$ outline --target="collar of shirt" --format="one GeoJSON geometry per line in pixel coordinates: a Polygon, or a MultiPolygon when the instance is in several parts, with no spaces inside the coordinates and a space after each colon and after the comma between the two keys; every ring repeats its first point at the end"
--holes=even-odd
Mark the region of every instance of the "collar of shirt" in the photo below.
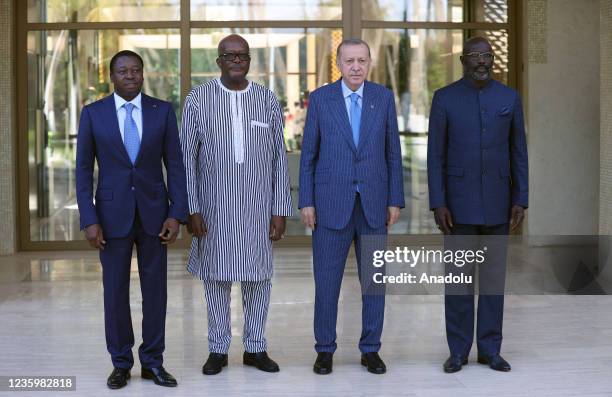
{"type": "Polygon", "coordinates": [[[362,83],[360,87],[356,91],[352,91],[345,83],[344,80],[341,80],[341,84],[343,96],[345,100],[345,105],[347,114],[350,121],[351,115],[351,95],[356,92],[358,96],[357,102],[358,106],[362,107],[362,101],[364,86],[365,83],[362,83]]]}
{"type": "MultiPolygon", "coordinates": [[[[114,95],[116,110],[117,112],[126,103],[128,102],[125,99],[120,96],[115,92],[113,95],[114,95]]],[[[129,102],[133,104],[137,109],[142,109],[141,105],[142,99],[141,93],[139,93],[135,98],[130,101],[129,102]]]]}
{"type": "Polygon", "coordinates": [[[355,91],[352,91],[345,83],[343,79],[342,78],[341,83],[341,84],[343,96],[346,100],[348,97],[349,101],[350,99],[351,94],[356,93],[357,93],[360,99],[362,99],[363,95],[364,86],[365,82],[361,84],[359,88],[355,91]]]}
{"type": "Polygon", "coordinates": [[[219,77],[215,79],[220,87],[225,91],[229,93],[233,93],[242,94],[248,91],[251,87],[251,81],[247,79],[248,83],[247,86],[242,90],[232,90],[226,87],[222,82],[220,77],[219,77]]]}
{"type": "MultiPolygon", "coordinates": [[[[132,113],[133,119],[136,125],[140,139],[142,140],[143,125],[142,102],[142,97],[140,92],[136,97],[128,102],[133,104],[134,108],[132,113]]],[[[118,94],[114,93],[114,97],[116,109],[116,113],[120,132],[122,140],[124,140],[124,133],[125,121],[127,113],[125,108],[122,106],[129,101],[127,101],[119,96],[118,94]]]]}

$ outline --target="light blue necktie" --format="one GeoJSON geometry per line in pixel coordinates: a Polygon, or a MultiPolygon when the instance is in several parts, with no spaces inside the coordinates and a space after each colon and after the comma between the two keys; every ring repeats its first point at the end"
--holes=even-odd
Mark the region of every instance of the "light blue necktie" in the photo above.
{"type": "Polygon", "coordinates": [[[132,113],[134,106],[132,103],[125,103],[124,106],[126,110],[126,115],[124,125],[124,144],[133,165],[135,162],[139,151],[140,145],[140,139],[137,126],[132,116],[132,113]]]}
{"type": "Polygon", "coordinates": [[[356,147],[358,146],[359,140],[360,127],[361,115],[361,108],[358,103],[359,94],[355,93],[351,93],[351,105],[350,107],[351,123],[353,139],[356,147]]]}

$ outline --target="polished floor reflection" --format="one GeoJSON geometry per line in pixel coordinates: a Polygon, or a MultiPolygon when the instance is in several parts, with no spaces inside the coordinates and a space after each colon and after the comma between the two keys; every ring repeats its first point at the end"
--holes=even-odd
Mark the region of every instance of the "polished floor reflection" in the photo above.
{"type": "MultiPolygon", "coordinates": [[[[205,306],[201,284],[185,272],[185,251],[171,251],[169,265],[169,290],[165,365],[179,380],[179,388],[169,390],[140,379],[138,363],[127,387],[119,391],[107,390],[105,384],[111,365],[104,343],[103,311],[100,266],[95,252],[49,253],[30,253],[0,258],[0,343],[3,358],[0,362],[0,375],[73,375],[77,377],[77,395],[182,396],[202,395],[331,396],[384,395],[405,396],[609,396],[612,385],[610,370],[612,362],[612,296],[512,295],[506,298],[503,355],[514,366],[511,373],[497,373],[475,362],[474,351],[468,364],[459,374],[443,374],[441,365],[447,354],[441,296],[395,295],[388,297],[381,355],[387,362],[389,373],[379,376],[370,374],[359,364],[360,298],[354,260],[348,265],[342,290],[338,324],[339,339],[333,375],[317,376],[311,371],[314,358],[312,328],[313,306],[313,287],[310,250],[306,248],[276,249],[276,268],[268,326],[269,353],[282,366],[279,374],[263,373],[241,364],[242,317],[239,287],[232,291],[233,340],[228,367],[217,376],[203,376],[200,371],[207,352],[205,306]]],[[[136,269],[133,262],[132,275],[132,306],[135,334],[140,335],[140,294],[136,269]]],[[[536,255],[525,255],[520,263],[512,264],[509,272],[534,265],[552,255],[544,248],[536,255]]]]}

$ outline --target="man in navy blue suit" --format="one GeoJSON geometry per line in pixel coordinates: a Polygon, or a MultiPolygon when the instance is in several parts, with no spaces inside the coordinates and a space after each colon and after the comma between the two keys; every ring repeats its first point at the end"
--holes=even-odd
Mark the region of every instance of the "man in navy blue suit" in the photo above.
{"type": "Polygon", "coordinates": [[[167,291],[167,245],[175,242],[179,229],[179,222],[186,222],[187,210],[186,184],[175,113],[169,103],[141,93],[143,81],[143,61],[139,55],[130,51],[120,51],[110,60],[110,77],[115,89],[114,94],[84,107],[81,113],[77,144],[76,186],[81,228],[91,246],[99,250],[103,273],[105,324],[106,343],[114,368],[106,383],[110,389],[117,389],[126,385],[134,362],[132,351],[134,340],[130,311],[129,290],[132,249],[136,245],[142,296],[143,319],[142,324],[143,341],[138,350],[142,369],[141,376],[163,386],[176,386],[177,382],[162,366],[165,343],[165,326],[167,291]],[[98,178],[94,201],[93,188],[95,160],[98,165],[98,178]],[[167,186],[164,181],[162,162],[166,166],[167,186]]]}
{"type": "MultiPolygon", "coordinates": [[[[453,236],[446,240],[452,247],[477,239],[470,236],[484,236],[497,248],[486,253],[490,258],[478,267],[480,288],[476,336],[479,362],[499,371],[510,371],[511,365],[501,357],[502,329],[506,259],[506,237],[510,229],[516,229],[521,223],[528,204],[528,167],[526,139],[521,101],[518,92],[490,78],[495,55],[490,44],[485,38],[475,37],[465,43],[461,59],[464,69],[464,78],[435,92],[432,103],[429,125],[428,152],[428,176],[430,207],[434,212],[435,222],[444,234],[453,236]]],[[[446,373],[458,372],[466,363],[472,345],[474,330],[474,299],[473,285],[465,289],[447,284],[445,299],[446,330],[450,356],[442,366],[446,373]]],[[[462,272],[473,272],[473,267],[466,268],[462,272]]]]}
{"type": "Polygon", "coordinates": [[[372,258],[373,245],[385,245],[381,242],[372,244],[371,237],[385,237],[388,229],[399,219],[400,208],[404,207],[402,162],[394,97],[391,91],[380,85],[365,80],[371,63],[369,45],[358,38],[342,41],[337,50],[337,65],[342,75],[342,80],[315,90],[310,96],[301,154],[299,206],[303,223],[313,230],[313,264],[315,283],[315,303],[314,324],[317,358],[314,365],[314,373],[329,374],[332,370],[332,361],[336,346],[336,327],[339,296],[344,269],[350,246],[354,241],[360,279],[362,283],[362,332],[358,347],[362,353],[361,362],[372,373],[381,374],[386,372],[386,366],[378,354],[383,325],[385,300],[384,289],[373,293],[363,288],[368,282],[364,274],[372,264],[361,259],[372,258]]]}

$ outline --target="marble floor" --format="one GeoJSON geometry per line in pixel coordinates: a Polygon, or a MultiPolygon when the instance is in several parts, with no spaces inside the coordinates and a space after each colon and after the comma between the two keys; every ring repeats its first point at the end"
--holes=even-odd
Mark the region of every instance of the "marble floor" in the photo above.
{"type": "MultiPolygon", "coordinates": [[[[268,326],[269,353],[282,367],[278,374],[267,374],[241,364],[242,313],[239,288],[234,288],[232,296],[233,340],[228,367],[217,376],[203,376],[200,371],[207,352],[205,307],[201,283],[185,273],[185,251],[172,250],[169,259],[169,290],[165,366],[178,379],[179,387],[175,389],[162,388],[140,378],[138,363],[132,370],[133,377],[126,388],[116,391],[107,390],[105,381],[112,368],[104,343],[103,308],[100,266],[95,252],[26,253],[0,258],[0,375],[55,375],[76,376],[77,391],[65,395],[114,396],[388,396],[612,396],[612,297],[607,295],[509,295],[506,302],[503,355],[513,366],[511,373],[499,373],[476,363],[474,351],[467,366],[457,374],[444,374],[441,365],[447,355],[444,329],[442,296],[436,295],[392,295],[388,297],[381,355],[388,365],[388,373],[382,376],[369,374],[359,363],[360,295],[354,261],[348,265],[342,290],[338,326],[339,337],[333,374],[320,377],[311,371],[314,358],[312,329],[313,309],[313,286],[309,248],[283,248],[276,251],[276,270],[268,326]]],[[[140,294],[136,269],[133,262],[132,279],[132,311],[135,334],[140,335],[140,294]]],[[[57,393],[15,392],[19,396],[57,395],[57,393]]]]}

